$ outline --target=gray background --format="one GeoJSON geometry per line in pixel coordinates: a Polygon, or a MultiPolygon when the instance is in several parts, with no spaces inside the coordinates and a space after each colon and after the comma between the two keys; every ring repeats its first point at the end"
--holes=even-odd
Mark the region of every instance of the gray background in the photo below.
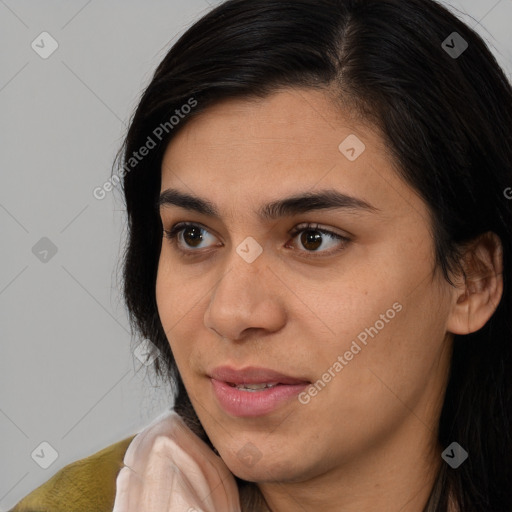
{"type": "MultiPolygon", "coordinates": [[[[151,2],[112,0],[55,1],[0,0],[0,38],[2,45],[0,68],[0,170],[0,228],[1,238],[0,299],[0,511],[6,510],[68,463],[91,454],[141,429],[171,405],[169,386],[158,386],[148,367],[133,354],[138,341],[132,341],[119,286],[119,261],[124,233],[124,212],[119,192],[108,192],[102,201],[95,198],[92,191],[109,179],[111,166],[138,98],[167,49],[191,23],[220,2],[212,0],[155,0],[151,2]],[[58,49],[44,60],[30,45],[35,40],[44,52],[51,48],[49,38],[41,44],[39,36],[45,30],[58,42],[58,49]]],[[[512,0],[457,0],[449,3],[464,12],[458,14],[484,37],[508,75],[512,77],[512,0]]]]}

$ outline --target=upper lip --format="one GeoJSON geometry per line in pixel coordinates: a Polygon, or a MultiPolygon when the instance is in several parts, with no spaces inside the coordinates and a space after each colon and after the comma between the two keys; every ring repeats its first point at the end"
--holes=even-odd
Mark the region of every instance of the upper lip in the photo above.
{"type": "Polygon", "coordinates": [[[210,377],[216,380],[238,385],[243,384],[252,384],[275,383],[292,385],[297,384],[307,384],[311,382],[308,380],[289,376],[270,369],[258,367],[246,367],[238,370],[228,366],[221,366],[213,369],[209,374],[210,377]]]}

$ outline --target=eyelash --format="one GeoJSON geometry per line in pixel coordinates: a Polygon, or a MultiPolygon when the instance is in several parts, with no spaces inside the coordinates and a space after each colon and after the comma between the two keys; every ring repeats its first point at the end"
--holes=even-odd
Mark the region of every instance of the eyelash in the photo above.
{"type": "MultiPolygon", "coordinates": [[[[303,257],[308,258],[319,258],[315,254],[317,253],[323,256],[330,256],[344,249],[351,239],[329,230],[321,229],[318,224],[305,223],[297,226],[288,234],[294,238],[304,231],[315,231],[333,238],[342,242],[342,247],[329,251],[298,251],[306,253],[303,257]]],[[[177,246],[177,238],[179,234],[187,228],[194,227],[204,231],[209,231],[199,224],[186,222],[182,222],[175,225],[169,230],[164,230],[164,235],[172,244],[177,246]]],[[[191,258],[199,256],[202,252],[199,250],[184,250],[177,248],[186,257],[191,258]]]]}

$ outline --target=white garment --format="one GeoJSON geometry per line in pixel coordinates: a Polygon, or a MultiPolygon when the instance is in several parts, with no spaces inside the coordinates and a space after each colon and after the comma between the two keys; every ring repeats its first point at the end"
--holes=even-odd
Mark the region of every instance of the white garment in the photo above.
{"type": "Polygon", "coordinates": [[[184,422],[178,414],[173,411],[169,411],[162,414],[143,430],[137,434],[130,444],[125,454],[123,467],[119,473],[116,482],[116,493],[113,512],[240,512],[239,495],[235,479],[225,464],[184,422]]]}

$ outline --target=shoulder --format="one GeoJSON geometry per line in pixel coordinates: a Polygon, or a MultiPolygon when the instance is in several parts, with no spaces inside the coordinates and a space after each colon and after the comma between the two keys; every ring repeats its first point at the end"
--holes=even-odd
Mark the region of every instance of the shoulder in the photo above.
{"type": "Polygon", "coordinates": [[[50,479],[34,490],[20,501],[10,512],[92,512],[111,512],[114,504],[117,476],[123,465],[123,460],[126,450],[136,434],[135,434],[97,452],[90,456],[71,463],[61,469],[50,479]]]}

